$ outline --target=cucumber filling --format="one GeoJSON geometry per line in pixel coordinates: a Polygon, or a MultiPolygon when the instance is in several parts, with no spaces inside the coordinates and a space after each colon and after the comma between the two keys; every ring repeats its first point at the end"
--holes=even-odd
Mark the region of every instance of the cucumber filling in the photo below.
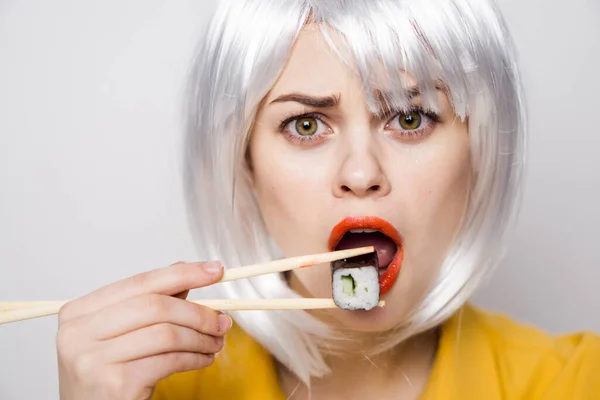
{"type": "Polygon", "coordinates": [[[351,275],[345,275],[341,276],[342,286],[342,292],[349,296],[354,296],[356,287],[356,283],[354,279],[351,275]]]}

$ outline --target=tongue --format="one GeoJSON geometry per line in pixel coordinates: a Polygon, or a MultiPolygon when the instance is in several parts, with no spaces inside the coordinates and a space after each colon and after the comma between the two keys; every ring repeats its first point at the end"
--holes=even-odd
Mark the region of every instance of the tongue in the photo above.
{"type": "Polygon", "coordinates": [[[381,232],[365,233],[353,233],[347,232],[342,238],[334,250],[342,250],[367,246],[374,246],[378,257],[379,268],[385,268],[390,264],[397,250],[397,244],[381,232]]]}

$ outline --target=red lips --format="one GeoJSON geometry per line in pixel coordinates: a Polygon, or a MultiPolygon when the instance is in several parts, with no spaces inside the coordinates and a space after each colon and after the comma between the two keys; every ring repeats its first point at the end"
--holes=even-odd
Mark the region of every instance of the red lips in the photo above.
{"type": "Polygon", "coordinates": [[[333,251],[344,235],[349,231],[353,229],[373,229],[386,235],[396,243],[397,247],[397,251],[394,257],[384,273],[380,278],[380,294],[382,295],[389,291],[397,279],[403,259],[403,251],[402,240],[396,229],[388,222],[378,217],[370,216],[365,217],[348,217],[344,219],[333,228],[328,243],[330,251],[333,251]]]}

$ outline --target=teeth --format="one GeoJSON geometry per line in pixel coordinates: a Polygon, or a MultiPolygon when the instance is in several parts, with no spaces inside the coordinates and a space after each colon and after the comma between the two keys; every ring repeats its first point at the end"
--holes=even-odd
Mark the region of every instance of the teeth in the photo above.
{"type": "Polygon", "coordinates": [[[353,233],[371,233],[378,232],[374,229],[352,229],[348,232],[353,233]]]}

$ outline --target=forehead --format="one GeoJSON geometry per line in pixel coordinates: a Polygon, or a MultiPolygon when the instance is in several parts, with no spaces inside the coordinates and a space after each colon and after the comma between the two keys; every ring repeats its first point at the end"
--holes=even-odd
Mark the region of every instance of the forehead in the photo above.
{"type": "MultiPolygon", "coordinates": [[[[311,23],[302,28],[294,45],[288,60],[276,82],[267,96],[267,103],[285,93],[296,92],[310,94],[316,96],[324,96],[344,92],[353,95],[360,95],[364,88],[364,79],[358,71],[354,63],[353,54],[338,34],[324,36],[321,26],[311,23]]],[[[372,72],[368,85],[372,92],[388,92],[389,83],[385,78],[385,74],[379,73],[383,68],[381,63],[374,61],[371,66],[372,72]]],[[[408,87],[415,86],[415,80],[411,75],[399,67],[397,73],[408,87]]]]}
{"type": "Polygon", "coordinates": [[[309,24],[302,29],[294,45],[288,60],[281,74],[272,89],[268,97],[269,99],[277,97],[283,93],[294,92],[308,93],[319,96],[330,95],[333,88],[338,91],[350,81],[357,78],[354,73],[331,49],[319,27],[315,24],[309,24]]]}

